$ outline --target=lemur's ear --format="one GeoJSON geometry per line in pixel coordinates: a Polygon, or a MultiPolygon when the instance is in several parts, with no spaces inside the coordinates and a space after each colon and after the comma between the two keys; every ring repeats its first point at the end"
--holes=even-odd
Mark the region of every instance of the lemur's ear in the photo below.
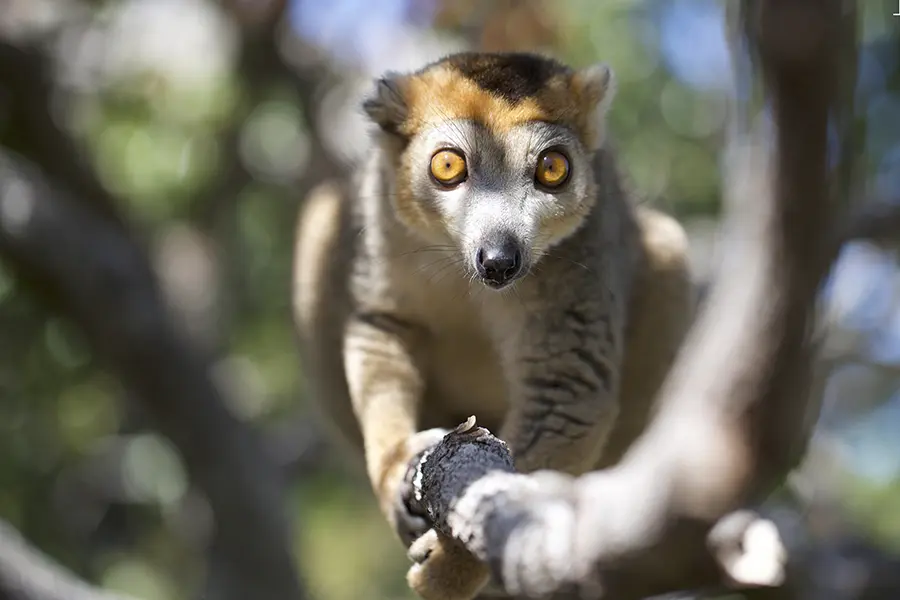
{"type": "Polygon", "coordinates": [[[401,125],[405,121],[408,114],[408,107],[404,94],[405,77],[401,74],[396,72],[387,72],[380,78],[376,80],[374,92],[364,100],[362,106],[369,119],[386,132],[399,135],[401,125]]]}
{"type": "Polygon", "coordinates": [[[601,118],[605,116],[615,96],[616,90],[616,77],[610,66],[604,63],[598,63],[578,70],[573,76],[573,82],[578,90],[584,104],[583,108],[588,109],[592,106],[601,118]]]}
{"type": "Polygon", "coordinates": [[[615,75],[610,66],[604,63],[598,63],[579,69],[572,77],[571,83],[573,91],[578,95],[581,108],[585,115],[590,115],[588,126],[591,132],[591,144],[594,148],[599,147],[602,143],[607,113],[615,96],[617,87],[615,75]]]}

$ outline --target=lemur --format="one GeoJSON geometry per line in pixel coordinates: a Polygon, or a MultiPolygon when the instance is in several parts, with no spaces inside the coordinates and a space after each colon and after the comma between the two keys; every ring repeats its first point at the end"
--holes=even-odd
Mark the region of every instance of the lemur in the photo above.
{"type": "MultiPolygon", "coordinates": [[[[385,517],[407,547],[430,528],[425,517],[409,508],[409,487],[404,478],[418,455],[471,415],[508,443],[519,472],[552,469],[575,475],[615,463],[648,422],[655,396],[689,327],[694,305],[686,233],[675,219],[635,201],[607,138],[606,116],[616,90],[614,73],[605,63],[573,69],[552,58],[526,53],[464,53],[451,54],[412,73],[389,72],[379,79],[362,107],[374,130],[367,157],[352,182],[311,193],[299,217],[295,255],[294,310],[304,371],[313,398],[364,457],[367,473],[385,517]]],[[[478,588],[444,597],[473,597],[478,588]]]]}

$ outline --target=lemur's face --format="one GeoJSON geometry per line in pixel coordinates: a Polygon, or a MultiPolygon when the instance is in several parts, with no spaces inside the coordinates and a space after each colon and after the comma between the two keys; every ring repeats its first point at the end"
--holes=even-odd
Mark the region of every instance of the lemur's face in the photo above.
{"type": "Polygon", "coordinates": [[[399,219],[414,232],[435,243],[453,242],[468,270],[490,288],[502,289],[526,274],[551,247],[572,234],[580,226],[597,200],[590,162],[602,139],[602,116],[611,97],[611,72],[604,66],[574,72],[548,59],[528,55],[464,54],[449,57],[414,74],[382,79],[376,97],[366,102],[366,111],[389,135],[384,147],[395,151],[397,174],[394,204],[399,219]]]}
{"type": "Polygon", "coordinates": [[[415,203],[427,221],[425,229],[438,231],[452,240],[462,253],[465,265],[488,287],[500,289],[526,274],[534,263],[553,245],[572,233],[581,223],[594,202],[593,181],[587,154],[573,133],[563,127],[535,121],[522,123],[502,132],[495,132],[472,120],[451,119],[432,126],[412,139],[406,153],[410,168],[404,186],[408,191],[408,201],[415,203]]]}

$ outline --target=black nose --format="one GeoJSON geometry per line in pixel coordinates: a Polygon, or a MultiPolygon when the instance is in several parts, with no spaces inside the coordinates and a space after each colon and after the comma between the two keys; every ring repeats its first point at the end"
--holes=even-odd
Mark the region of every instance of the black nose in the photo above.
{"type": "Polygon", "coordinates": [[[513,240],[505,240],[497,244],[488,244],[478,249],[476,256],[476,267],[480,276],[489,282],[498,285],[504,284],[516,277],[522,267],[522,255],[518,246],[513,240]]]}

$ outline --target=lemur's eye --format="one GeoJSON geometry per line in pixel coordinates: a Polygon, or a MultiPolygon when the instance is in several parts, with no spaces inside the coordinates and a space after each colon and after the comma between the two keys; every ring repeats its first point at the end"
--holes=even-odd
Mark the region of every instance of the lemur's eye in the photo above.
{"type": "Polygon", "coordinates": [[[567,180],[569,173],[569,162],[566,156],[558,151],[550,150],[542,153],[538,159],[535,175],[536,181],[543,186],[549,188],[556,188],[560,186],[567,180]]]}
{"type": "Polygon", "coordinates": [[[442,185],[449,187],[463,182],[467,176],[467,168],[465,158],[459,151],[446,149],[438,152],[432,157],[431,164],[431,172],[434,179],[442,185]]]}

